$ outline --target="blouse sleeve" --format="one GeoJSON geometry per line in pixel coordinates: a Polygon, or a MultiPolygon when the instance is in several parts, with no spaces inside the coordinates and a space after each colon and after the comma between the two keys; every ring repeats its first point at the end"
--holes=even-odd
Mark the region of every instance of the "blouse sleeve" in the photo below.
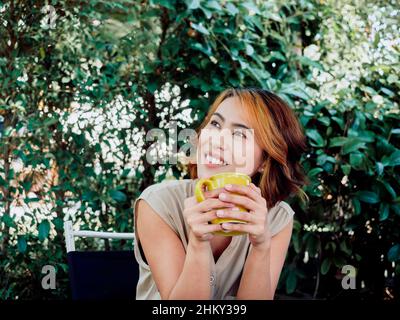
{"type": "MultiPolygon", "coordinates": [[[[136,213],[136,209],[137,202],[141,199],[145,200],[151,207],[155,213],[159,215],[169,227],[177,233],[177,229],[173,217],[171,213],[171,207],[173,206],[170,200],[168,200],[168,188],[160,188],[160,183],[149,186],[145,189],[134,202],[134,209],[136,213]]],[[[137,218],[135,213],[134,218],[137,218]]],[[[136,229],[136,222],[135,227],[136,229]]]]}
{"type": "Polygon", "coordinates": [[[136,230],[137,226],[136,222],[137,216],[136,217],[137,204],[140,199],[142,199],[147,202],[154,211],[174,232],[178,233],[176,225],[171,214],[171,206],[168,200],[167,189],[165,188],[160,188],[160,183],[147,187],[134,201],[133,207],[134,213],[133,217],[134,223],[134,252],[136,259],[140,265],[147,269],[149,268],[145,260],[140,251],[139,246],[139,241],[136,230]]]}
{"type": "Polygon", "coordinates": [[[294,213],[293,209],[290,206],[290,205],[285,202],[281,201],[272,209],[271,210],[268,215],[268,218],[271,234],[273,236],[277,234],[293,219],[294,213]]]}

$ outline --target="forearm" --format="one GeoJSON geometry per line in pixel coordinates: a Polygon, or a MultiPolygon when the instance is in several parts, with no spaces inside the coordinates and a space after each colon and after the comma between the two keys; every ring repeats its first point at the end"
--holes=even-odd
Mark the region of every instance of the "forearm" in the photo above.
{"type": "Polygon", "coordinates": [[[270,259],[270,247],[259,249],[255,249],[252,245],[249,254],[246,260],[237,295],[237,300],[244,299],[250,300],[252,299],[273,300],[273,295],[271,284],[270,259]]]}
{"type": "Polygon", "coordinates": [[[211,297],[210,274],[211,273],[210,266],[210,246],[208,242],[200,243],[189,239],[184,266],[176,284],[170,293],[168,299],[171,300],[207,300],[211,297]]]}

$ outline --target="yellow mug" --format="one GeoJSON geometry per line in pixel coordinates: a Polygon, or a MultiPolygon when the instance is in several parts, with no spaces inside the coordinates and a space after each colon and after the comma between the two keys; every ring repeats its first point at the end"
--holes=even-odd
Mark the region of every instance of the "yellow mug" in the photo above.
{"type": "MultiPolygon", "coordinates": [[[[204,186],[206,186],[208,191],[214,190],[219,188],[223,188],[227,184],[248,185],[251,183],[251,179],[248,175],[240,173],[230,172],[225,172],[223,173],[216,174],[207,179],[205,178],[200,179],[196,184],[195,189],[195,197],[197,202],[201,202],[206,199],[203,192],[204,186]]],[[[246,221],[236,219],[228,218],[216,218],[211,221],[212,224],[233,223],[246,223],[246,221]]],[[[232,236],[245,234],[243,232],[235,231],[223,232],[225,231],[217,231],[213,233],[216,234],[226,236],[232,236]]],[[[240,209],[238,210],[248,212],[248,210],[241,206],[236,206],[240,209]]]]}

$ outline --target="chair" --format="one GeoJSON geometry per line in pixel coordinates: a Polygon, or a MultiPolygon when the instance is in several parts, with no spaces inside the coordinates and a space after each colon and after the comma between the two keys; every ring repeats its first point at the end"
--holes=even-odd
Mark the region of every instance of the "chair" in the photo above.
{"type": "Polygon", "coordinates": [[[83,237],[123,239],[134,239],[134,233],[120,233],[106,232],[84,231],[74,231],[72,221],[65,221],[64,226],[68,264],[69,266],[69,275],[72,294],[72,299],[78,300],[119,299],[125,299],[134,300],[136,295],[136,287],[139,275],[138,265],[135,259],[133,251],[75,251],[75,237],[83,237]]]}

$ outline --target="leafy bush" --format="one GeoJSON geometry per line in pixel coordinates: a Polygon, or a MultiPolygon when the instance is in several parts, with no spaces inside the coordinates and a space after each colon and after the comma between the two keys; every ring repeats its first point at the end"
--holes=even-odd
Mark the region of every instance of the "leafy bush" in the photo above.
{"type": "Polygon", "coordinates": [[[297,292],[299,296],[335,298],[346,297],[378,298],[394,296],[398,297],[400,267],[396,263],[400,258],[398,247],[399,243],[400,197],[399,169],[400,161],[400,146],[399,114],[380,114],[376,116],[363,110],[360,105],[350,108],[332,108],[328,103],[321,103],[314,106],[306,106],[300,118],[305,128],[310,148],[302,163],[310,179],[310,183],[305,189],[310,198],[308,205],[294,202],[297,220],[294,227],[293,242],[284,279],[288,293],[297,292]],[[345,291],[341,286],[342,268],[345,264],[356,267],[356,290],[345,291]]]}

